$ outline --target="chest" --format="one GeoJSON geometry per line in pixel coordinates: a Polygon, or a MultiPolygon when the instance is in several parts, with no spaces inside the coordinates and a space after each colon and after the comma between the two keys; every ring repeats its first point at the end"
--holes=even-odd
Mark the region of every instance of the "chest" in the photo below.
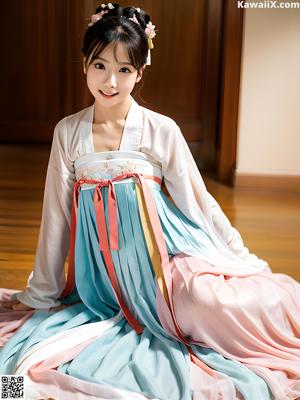
{"type": "Polygon", "coordinates": [[[103,125],[99,124],[92,124],[92,138],[93,142],[94,152],[114,151],[120,149],[123,133],[124,128],[124,124],[120,124],[115,126],[104,127],[103,125]]]}

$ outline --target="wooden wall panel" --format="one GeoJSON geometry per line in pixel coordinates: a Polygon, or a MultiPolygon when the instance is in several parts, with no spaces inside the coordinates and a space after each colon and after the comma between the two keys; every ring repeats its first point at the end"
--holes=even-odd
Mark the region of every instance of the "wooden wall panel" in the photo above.
{"type": "MultiPolygon", "coordinates": [[[[82,57],[81,50],[84,33],[90,16],[100,3],[94,0],[28,0],[24,2],[17,0],[2,0],[1,32],[3,54],[10,62],[1,64],[1,85],[3,89],[1,101],[0,128],[0,142],[5,143],[13,142],[26,143],[50,143],[54,126],[60,119],[89,105],[93,100],[85,84],[85,77],[82,70],[82,57]],[[13,22],[7,17],[14,15],[13,22]],[[10,41],[5,41],[5,37],[9,37],[10,41]]],[[[214,168],[216,157],[215,149],[218,138],[218,123],[222,46],[223,12],[224,0],[188,0],[183,3],[178,0],[139,0],[137,5],[148,10],[157,29],[157,36],[153,39],[152,64],[146,68],[140,95],[136,89],[133,93],[140,104],[153,110],[171,116],[180,125],[200,168],[205,169],[214,168]]],[[[132,1],[121,1],[123,6],[132,5],[132,1]]]]}
{"type": "Polygon", "coordinates": [[[220,181],[233,186],[236,162],[238,114],[240,83],[240,77],[241,59],[243,35],[243,18],[244,14],[242,8],[237,8],[236,4],[229,0],[224,0],[224,30],[221,74],[220,113],[219,118],[220,124],[218,136],[219,140],[217,152],[216,169],[216,178],[220,181]]]}
{"type": "Polygon", "coordinates": [[[51,1],[29,0],[25,2],[15,0],[1,1],[1,17],[0,32],[2,53],[1,72],[1,81],[0,136],[1,142],[49,142],[52,137],[53,124],[61,115],[62,101],[61,84],[64,77],[60,74],[63,63],[61,57],[65,46],[63,30],[63,20],[61,12],[64,8],[58,7],[58,1],[51,1]]]}

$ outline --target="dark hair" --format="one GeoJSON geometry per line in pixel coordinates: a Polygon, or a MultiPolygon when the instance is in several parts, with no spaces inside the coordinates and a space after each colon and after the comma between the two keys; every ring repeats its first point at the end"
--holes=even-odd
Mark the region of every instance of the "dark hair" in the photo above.
{"type": "MultiPolygon", "coordinates": [[[[122,42],[127,50],[130,60],[134,67],[138,70],[146,63],[148,52],[148,38],[145,29],[147,24],[151,19],[149,15],[142,9],[138,13],[135,7],[128,7],[124,8],[117,3],[112,3],[114,8],[110,9],[107,5],[105,8],[99,7],[96,10],[96,14],[103,10],[108,12],[103,15],[101,19],[96,22],[91,26],[87,30],[84,37],[82,52],[85,58],[85,66],[87,70],[89,65],[105,48],[110,42],[122,42]],[[139,24],[129,19],[135,16],[139,24]]],[[[115,52],[117,47],[114,48],[114,56],[117,61],[115,52]]]]}

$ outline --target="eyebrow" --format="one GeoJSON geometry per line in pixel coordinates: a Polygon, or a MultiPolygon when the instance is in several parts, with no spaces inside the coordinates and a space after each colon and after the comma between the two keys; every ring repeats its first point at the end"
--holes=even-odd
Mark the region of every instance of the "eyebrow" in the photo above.
{"type": "MultiPolygon", "coordinates": [[[[110,62],[102,57],[97,56],[94,60],[102,60],[108,63],[110,62]]],[[[128,62],[120,62],[119,64],[125,65],[124,64],[128,65],[132,65],[132,63],[128,62]]]]}

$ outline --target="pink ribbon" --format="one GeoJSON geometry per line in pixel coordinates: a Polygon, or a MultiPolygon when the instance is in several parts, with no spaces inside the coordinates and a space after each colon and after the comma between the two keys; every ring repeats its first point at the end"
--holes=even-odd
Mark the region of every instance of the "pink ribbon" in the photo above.
{"type": "Polygon", "coordinates": [[[112,250],[118,250],[118,229],[117,208],[116,197],[113,182],[114,181],[106,179],[107,180],[101,180],[96,186],[94,194],[94,201],[98,231],[100,234],[99,239],[100,251],[109,251],[109,247],[112,250]],[[109,246],[106,225],[103,196],[102,195],[102,190],[101,190],[103,186],[108,186],[108,215],[110,231],[110,246],[109,246]]]}

